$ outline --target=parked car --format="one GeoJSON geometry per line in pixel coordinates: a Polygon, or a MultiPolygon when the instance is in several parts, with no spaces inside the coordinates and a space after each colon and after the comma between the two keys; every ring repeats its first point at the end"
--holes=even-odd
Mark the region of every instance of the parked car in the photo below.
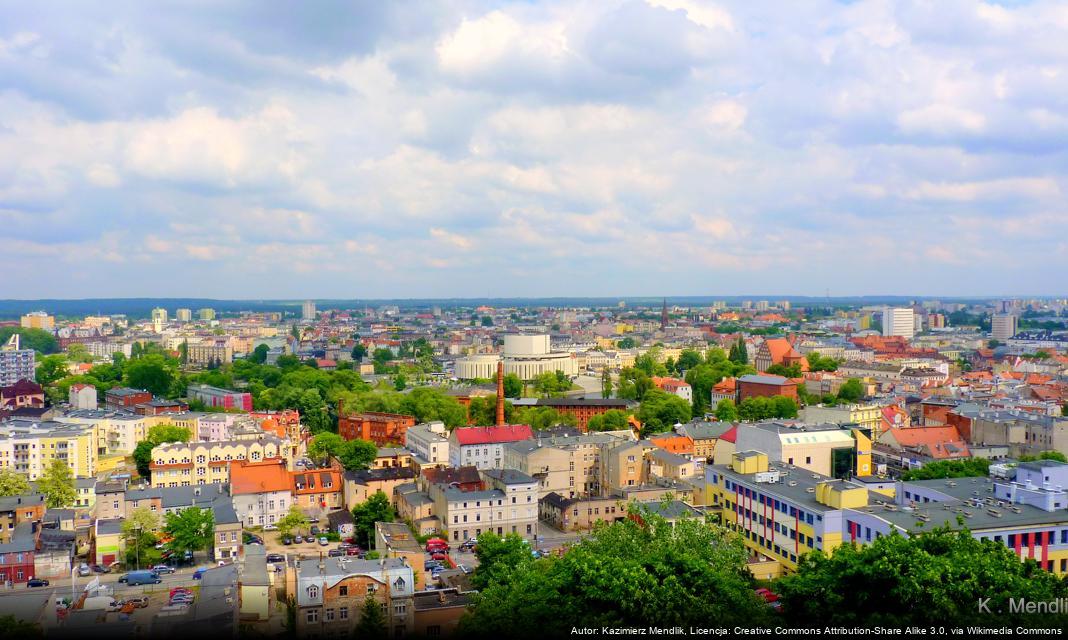
{"type": "Polygon", "coordinates": [[[447,555],[445,553],[437,552],[439,553],[435,553],[431,556],[433,560],[445,561],[447,559],[447,555]]]}
{"type": "Polygon", "coordinates": [[[330,544],[328,539],[324,536],[318,538],[318,544],[321,546],[327,546],[330,544]]]}
{"type": "Polygon", "coordinates": [[[117,581],[131,586],[149,584],[158,584],[162,582],[160,576],[152,571],[145,570],[139,571],[132,571],[120,577],[117,581]]]}
{"type": "Polygon", "coordinates": [[[470,574],[472,571],[472,569],[462,564],[458,564],[456,568],[460,570],[465,574],[470,574]]]}
{"type": "Polygon", "coordinates": [[[142,596],[138,597],[133,597],[125,599],[121,604],[132,604],[138,608],[146,608],[149,603],[149,598],[146,596],[142,596]]]}
{"type": "Polygon", "coordinates": [[[424,564],[424,571],[430,571],[434,569],[440,568],[443,566],[441,561],[426,561],[424,564]]]}
{"type": "Polygon", "coordinates": [[[310,528],[310,533],[314,536],[318,536],[320,532],[320,528],[316,525],[312,525],[310,528]]]}
{"type": "Polygon", "coordinates": [[[105,574],[110,573],[110,570],[106,567],[99,565],[94,564],[91,568],[93,572],[100,574],[105,574]]]}
{"type": "Polygon", "coordinates": [[[250,533],[243,533],[243,540],[244,544],[263,544],[263,539],[260,537],[250,533]]]}
{"type": "Polygon", "coordinates": [[[203,576],[207,569],[202,567],[195,570],[192,577],[195,580],[200,580],[203,576]]]}
{"type": "Polygon", "coordinates": [[[473,552],[477,547],[477,539],[471,538],[461,544],[458,548],[460,552],[473,552]]]}
{"type": "Polygon", "coordinates": [[[345,551],[347,556],[358,556],[363,552],[357,547],[349,547],[345,549],[345,551]]]}
{"type": "Polygon", "coordinates": [[[279,530],[277,526],[273,524],[268,524],[263,527],[263,531],[274,531],[279,530]]]}
{"type": "Polygon", "coordinates": [[[345,557],[345,551],[341,549],[330,549],[328,552],[328,557],[345,557]]]}
{"type": "Polygon", "coordinates": [[[169,590],[169,597],[173,597],[177,594],[183,593],[192,595],[192,590],[186,587],[175,587],[169,590]]]}
{"type": "Polygon", "coordinates": [[[31,588],[42,587],[46,587],[50,585],[49,581],[45,579],[32,578],[27,581],[27,587],[31,588]]]}
{"type": "Polygon", "coordinates": [[[285,562],[285,557],[281,554],[274,553],[266,554],[266,561],[269,563],[278,563],[285,562]]]}
{"type": "Polygon", "coordinates": [[[92,570],[89,565],[85,564],[81,564],[78,568],[77,572],[79,577],[87,577],[92,574],[92,570]]]}
{"type": "Polygon", "coordinates": [[[176,572],[175,568],[165,564],[157,564],[150,569],[158,575],[168,574],[172,574],[176,572]]]}
{"type": "Polygon", "coordinates": [[[296,544],[300,544],[304,542],[303,538],[302,536],[298,534],[293,537],[293,543],[296,544]]]}
{"type": "Polygon", "coordinates": [[[283,545],[287,546],[293,544],[294,541],[292,537],[288,536],[283,536],[281,541],[283,545]]]}

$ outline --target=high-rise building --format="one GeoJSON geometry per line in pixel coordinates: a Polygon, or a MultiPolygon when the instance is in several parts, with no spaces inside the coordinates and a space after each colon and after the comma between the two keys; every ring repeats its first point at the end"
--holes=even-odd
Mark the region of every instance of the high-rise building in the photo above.
{"type": "Polygon", "coordinates": [[[48,331],[52,331],[55,326],[54,317],[43,311],[33,312],[23,315],[20,323],[22,328],[27,328],[40,329],[48,331]]]}
{"type": "Polygon", "coordinates": [[[766,300],[760,300],[755,303],[755,309],[758,311],[767,311],[769,308],[769,302],[766,300]]]}
{"type": "Polygon", "coordinates": [[[168,318],[169,318],[167,310],[163,308],[154,308],[151,313],[151,315],[154,331],[158,333],[162,332],[163,327],[168,323],[168,318]]]}
{"type": "Polygon", "coordinates": [[[216,319],[216,313],[214,309],[210,308],[202,308],[198,310],[198,316],[200,320],[205,321],[210,321],[216,319]]]}
{"type": "Polygon", "coordinates": [[[791,308],[791,302],[788,300],[782,300],[778,302],[778,307],[785,311],[789,311],[791,308]]]}
{"type": "Polygon", "coordinates": [[[0,348],[0,386],[10,386],[21,380],[35,381],[35,353],[33,349],[22,349],[20,345],[20,335],[16,333],[11,336],[7,344],[0,348]]]}
{"type": "Polygon", "coordinates": [[[179,322],[190,322],[192,319],[192,313],[191,309],[183,308],[179,308],[176,312],[176,320],[179,322]]]}
{"type": "Polygon", "coordinates": [[[991,335],[993,339],[1001,341],[1007,340],[1015,336],[1017,329],[1017,316],[1006,313],[992,315],[992,327],[991,335]]]}
{"type": "Polygon", "coordinates": [[[900,336],[909,339],[913,338],[915,334],[915,318],[913,309],[909,307],[884,307],[882,315],[883,336],[900,336]]]}
{"type": "Polygon", "coordinates": [[[316,306],[315,302],[311,300],[308,300],[303,303],[302,312],[302,318],[306,321],[314,321],[316,318],[316,306]]]}

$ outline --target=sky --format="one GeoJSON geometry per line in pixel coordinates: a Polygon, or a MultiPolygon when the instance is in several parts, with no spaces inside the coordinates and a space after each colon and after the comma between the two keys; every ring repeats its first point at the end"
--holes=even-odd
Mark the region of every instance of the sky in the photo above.
{"type": "Polygon", "coordinates": [[[0,1],[0,298],[90,297],[343,298],[790,294],[1013,295],[1064,294],[1068,288],[1068,8],[1064,2],[965,2],[960,0],[724,2],[698,0],[313,2],[108,2],[106,11],[93,11],[92,3],[0,1]]]}

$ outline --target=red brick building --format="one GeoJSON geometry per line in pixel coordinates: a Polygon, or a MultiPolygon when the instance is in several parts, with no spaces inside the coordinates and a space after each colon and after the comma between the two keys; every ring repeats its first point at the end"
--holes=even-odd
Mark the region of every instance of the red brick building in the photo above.
{"type": "Polygon", "coordinates": [[[536,407],[548,406],[563,414],[573,415],[576,419],[577,426],[581,431],[586,431],[589,419],[597,415],[601,415],[613,409],[625,412],[628,408],[628,404],[625,400],[617,399],[552,398],[545,398],[537,400],[536,407]]]}
{"type": "Polygon", "coordinates": [[[764,397],[783,396],[791,398],[796,402],[798,398],[797,391],[797,383],[790,379],[773,375],[759,374],[761,375],[748,375],[738,378],[737,382],[739,403],[750,397],[764,397]]]}
{"type": "Polygon", "coordinates": [[[0,584],[9,581],[15,584],[24,583],[35,575],[35,556],[38,534],[34,523],[24,522],[15,527],[12,533],[11,540],[0,545],[0,584]]]}
{"type": "Polygon", "coordinates": [[[132,409],[139,415],[152,416],[171,413],[183,413],[189,410],[188,404],[175,400],[163,400],[161,399],[135,405],[132,409]]]}
{"type": "Polygon", "coordinates": [[[105,396],[105,400],[106,408],[110,410],[126,409],[131,410],[135,405],[149,403],[154,399],[152,395],[149,391],[133,389],[124,387],[118,387],[106,391],[105,396]]]}
{"type": "Polygon", "coordinates": [[[398,414],[375,412],[365,412],[352,414],[339,418],[339,435],[346,440],[360,439],[372,441],[379,446],[403,443],[405,431],[416,424],[414,416],[398,414]]]}

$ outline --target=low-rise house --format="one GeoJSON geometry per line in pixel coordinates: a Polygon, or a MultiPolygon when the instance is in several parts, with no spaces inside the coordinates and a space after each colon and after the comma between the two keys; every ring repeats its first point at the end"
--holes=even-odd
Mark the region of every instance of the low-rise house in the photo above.
{"type": "Polygon", "coordinates": [[[374,412],[351,413],[338,418],[338,432],[345,440],[359,439],[371,441],[380,446],[403,443],[405,439],[405,432],[416,424],[416,419],[411,415],[374,412]]]}
{"type": "Polygon", "coordinates": [[[413,569],[416,589],[424,587],[422,565],[424,561],[424,549],[407,525],[402,522],[376,522],[373,543],[373,549],[379,552],[380,557],[400,559],[413,569]]]}
{"type": "Polygon", "coordinates": [[[413,458],[412,453],[406,449],[393,447],[380,447],[377,452],[376,458],[372,462],[371,468],[375,469],[380,468],[400,467],[403,468],[411,467],[413,458]]]}
{"type": "Polygon", "coordinates": [[[611,522],[624,519],[627,513],[626,503],[620,498],[615,496],[567,498],[553,491],[539,500],[540,520],[563,532],[590,530],[598,522],[606,521],[611,522]]]}
{"type": "Polygon", "coordinates": [[[37,524],[30,522],[23,522],[15,526],[11,532],[7,542],[0,543],[0,584],[7,582],[15,584],[21,584],[34,577],[35,567],[35,557],[37,545],[37,524]]]}
{"type": "Polygon", "coordinates": [[[506,443],[532,439],[533,435],[529,425],[505,425],[486,427],[465,427],[454,429],[449,437],[450,465],[455,467],[472,465],[480,469],[499,469],[503,467],[504,447],[506,443]]]}
{"type": "Polygon", "coordinates": [[[351,510],[355,506],[364,502],[371,496],[380,491],[393,500],[395,488],[399,485],[413,482],[417,476],[415,471],[409,468],[383,468],[354,471],[345,471],[344,476],[344,493],[345,507],[351,510]]]}
{"type": "Polygon", "coordinates": [[[340,509],[327,514],[330,529],[338,534],[341,539],[344,540],[354,537],[355,533],[355,525],[353,515],[351,511],[346,509],[340,509]]]}
{"type": "Polygon", "coordinates": [[[413,598],[414,616],[411,637],[446,637],[454,634],[461,618],[473,604],[472,594],[461,592],[453,587],[429,591],[417,592],[413,598]]]}
{"type": "Polygon", "coordinates": [[[92,563],[106,567],[115,562],[120,562],[124,559],[125,545],[121,533],[122,519],[96,519],[92,535],[89,558],[92,563]]]}
{"type": "Polygon", "coordinates": [[[0,497],[0,543],[9,542],[17,526],[23,523],[38,523],[42,522],[46,509],[44,494],[29,493],[21,495],[0,497]]]}
{"type": "Polygon", "coordinates": [[[405,448],[413,453],[413,464],[421,467],[443,465],[449,465],[449,433],[443,422],[438,421],[418,424],[406,430],[404,444],[405,448]]]}
{"type": "Polygon", "coordinates": [[[646,471],[645,475],[649,478],[661,478],[679,481],[689,480],[697,476],[696,465],[691,457],[676,454],[664,449],[658,448],[647,452],[645,457],[646,471]]]}
{"type": "Polygon", "coordinates": [[[284,459],[287,468],[292,468],[292,448],[289,442],[272,435],[262,434],[253,439],[211,442],[167,443],[152,449],[151,480],[153,486],[175,487],[228,482],[231,461],[248,461],[254,463],[275,459],[284,459]]]}
{"type": "Polygon", "coordinates": [[[343,508],[345,504],[344,497],[344,482],[342,472],[335,468],[318,469],[292,472],[292,488],[293,502],[304,512],[317,518],[328,512],[343,508]]]}
{"type": "Polygon", "coordinates": [[[651,435],[646,439],[651,443],[662,449],[675,454],[691,457],[694,455],[694,444],[692,439],[688,436],[680,434],[676,432],[664,432],[651,435]]]}
{"type": "Polygon", "coordinates": [[[292,484],[293,479],[282,460],[272,460],[254,463],[242,460],[231,463],[230,471],[230,493],[232,497],[234,509],[246,526],[257,526],[272,525],[285,516],[293,503],[292,484]]]}
{"type": "Polygon", "coordinates": [[[674,429],[679,434],[688,437],[693,443],[693,458],[700,460],[707,460],[713,457],[717,440],[733,425],[728,422],[716,422],[695,421],[679,425],[674,429]]]}
{"type": "Polygon", "coordinates": [[[413,599],[415,579],[413,568],[400,559],[356,560],[341,557],[333,558],[299,560],[287,576],[287,592],[294,595],[295,605],[296,636],[302,638],[340,638],[352,636],[366,599],[369,595],[382,606],[387,621],[386,632],[389,637],[400,638],[407,636],[413,625],[413,599]]]}
{"type": "Polygon", "coordinates": [[[271,605],[271,582],[266,561],[266,549],[261,545],[252,545],[246,551],[241,574],[239,598],[240,604],[240,616],[243,621],[253,621],[266,620],[270,617],[271,605]]]}

